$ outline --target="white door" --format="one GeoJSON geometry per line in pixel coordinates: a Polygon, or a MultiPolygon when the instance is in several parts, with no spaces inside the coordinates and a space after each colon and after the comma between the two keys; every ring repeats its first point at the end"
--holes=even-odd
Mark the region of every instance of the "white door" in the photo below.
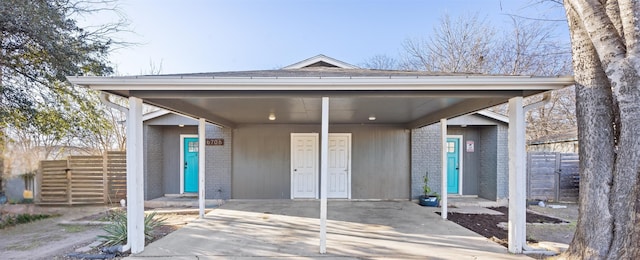
{"type": "Polygon", "coordinates": [[[327,198],[350,198],[350,176],[351,134],[347,133],[345,134],[329,134],[328,161],[328,167],[327,198]]]}
{"type": "Polygon", "coordinates": [[[300,134],[292,133],[291,136],[291,198],[317,198],[318,163],[318,142],[319,138],[317,133],[300,134]]]}

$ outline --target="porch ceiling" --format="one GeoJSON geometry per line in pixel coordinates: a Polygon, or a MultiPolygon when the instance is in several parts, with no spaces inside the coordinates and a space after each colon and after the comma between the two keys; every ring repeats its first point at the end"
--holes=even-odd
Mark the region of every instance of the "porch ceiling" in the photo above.
{"type": "Polygon", "coordinates": [[[534,77],[488,76],[462,77],[456,76],[408,77],[386,78],[219,78],[148,77],[69,77],[70,82],[124,97],[139,97],[146,103],[197,118],[204,118],[209,122],[228,127],[234,127],[239,124],[267,123],[288,124],[319,124],[321,119],[321,97],[330,97],[330,124],[405,124],[409,129],[435,123],[442,118],[448,118],[472,112],[506,102],[509,98],[517,96],[527,96],[573,84],[573,77],[538,78],[534,77]],[[271,112],[276,116],[276,120],[270,121],[268,117],[271,112]],[[370,121],[369,116],[375,116],[376,121],[370,121]]]}

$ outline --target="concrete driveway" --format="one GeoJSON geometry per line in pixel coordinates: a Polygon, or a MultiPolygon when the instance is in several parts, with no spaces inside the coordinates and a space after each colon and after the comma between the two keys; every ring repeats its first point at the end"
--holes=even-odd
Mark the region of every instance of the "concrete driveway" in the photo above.
{"type": "Polygon", "coordinates": [[[319,201],[263,200],[254,201],[231,201],[208,213],[204,219],[196,221],[147,246],[143,252],[127,259],[145,259],[168,258],[175,259],[263,258],[312,259],[318,258],[329,259],[460,259],[531,259],[525,256],[508,254],[505,248],[452,222],[443,220],[435,213],[439,208],[421,207],[415,203],[407,201],[360,202],[356,201],[328,201],[328,212],[327,254],[319,254],[319,201]]]}

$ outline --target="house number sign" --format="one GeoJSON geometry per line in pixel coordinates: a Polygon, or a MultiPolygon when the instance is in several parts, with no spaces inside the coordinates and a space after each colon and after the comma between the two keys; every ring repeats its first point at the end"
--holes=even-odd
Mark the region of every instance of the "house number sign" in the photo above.
{"type": "Polygon", "coordinates": [[[214,139],[207,139],[205,140],[205,144],[208,146],[223,146],[224,144],[224,139],[220,138],[216,138],[214,139]]]}

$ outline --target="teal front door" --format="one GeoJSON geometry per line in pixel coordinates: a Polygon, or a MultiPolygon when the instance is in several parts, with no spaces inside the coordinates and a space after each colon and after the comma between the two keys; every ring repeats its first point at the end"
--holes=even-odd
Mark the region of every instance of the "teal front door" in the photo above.
{"type": "Polygon", "coordinates": [[[198,192],[198,148],[199,150],[198,142],[198,138],[184,138],[183,144],[184,160],[184,174],[183,178],[184,182],[184,193],[193,193],[198,192]]]}
{"type": "Polygon", "coordinates": [[[447,189],[449,194],[459,194],[459,150],[460,140],[457,138],[447,138],[447,189]]]}

